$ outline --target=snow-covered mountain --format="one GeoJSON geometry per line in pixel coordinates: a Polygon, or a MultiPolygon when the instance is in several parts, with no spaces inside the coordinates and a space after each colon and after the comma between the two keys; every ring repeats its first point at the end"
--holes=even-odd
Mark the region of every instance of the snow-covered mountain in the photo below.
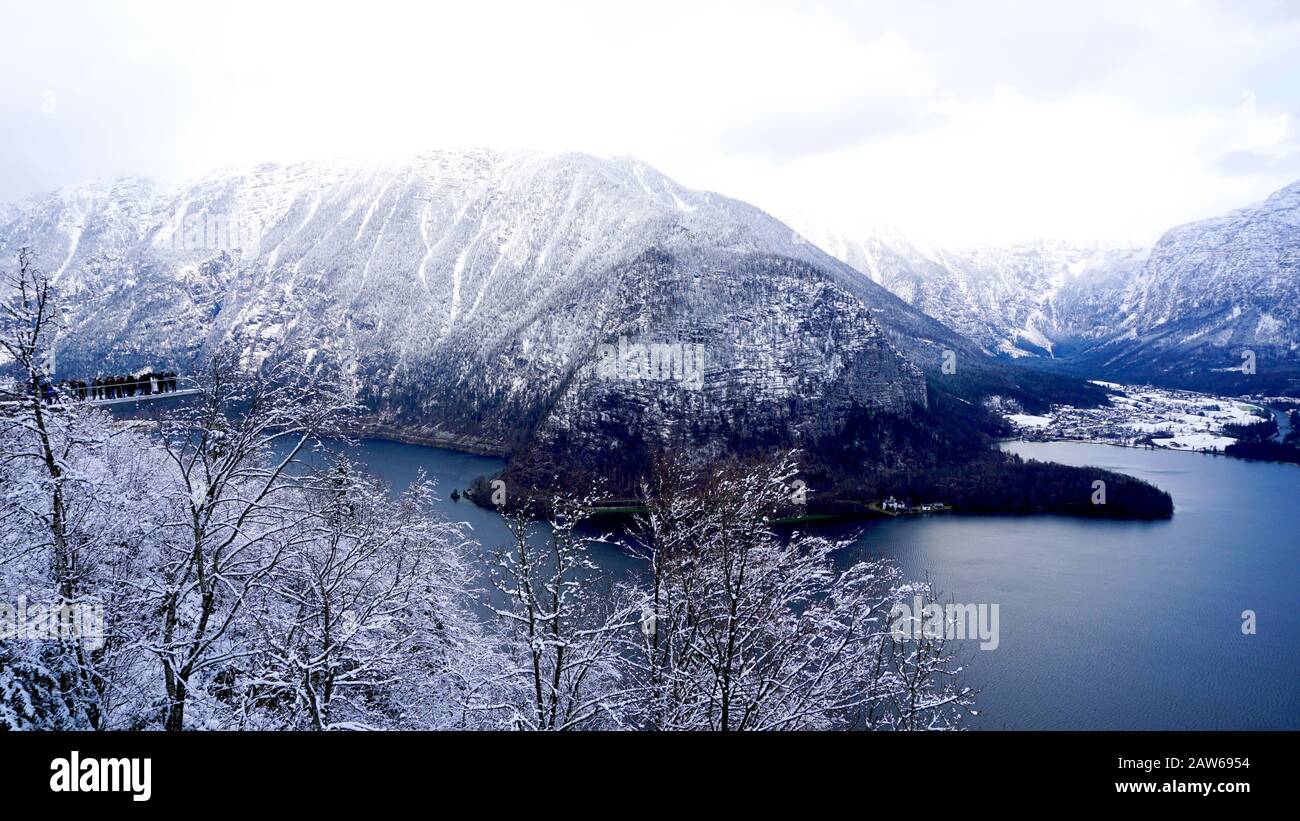
{"type": "Polygon", "coordinates": [[[1114,317],[1106,316],[1106,302],[1117,298],[1133,275],[1143,267],[1147,253],[1145,249],[1092,246],[1045,241],[1002,247],[955,248],[922,241],[895,231],[877,230],[857,237],[815,219],[795,217],[790,223],[811,241],[916,307],[979,344],[986,353],[1014,357],[1055,356],[1057,346],[1102,335],[1114,317]]]}
{"type": "Polygon", "coordinates": [[[954,249],[923,243],[891,232],[851,235],[809,219],[791,221],[805,237],[911,304],[979,344],[985,352],[1108,378],[1237,391],[1297,389],[1300,364],[1300,182],[1259,203],[1218,218],[1182,225],[1167,232],[1151,250],[1041,242],[1008,247],[954,249]],[[1240,373],[1247,350],[1255,354],[1256,374],[1240,373]]]}
{"type": "Polygon", "coordinates": [[[1118,375],[1152,372],[1163,381],[1258,391],[1300,388],[1300,244],[1300,185],[1298,181],[1260,202],[1219,217],[1178,226],[1165,233],[1157,243],[1146,266],[1126,284],[1120,299],[1111,305],[1113,332],[1079,351],[1081,360],[1118,375]],[[1241,371],[1248,357],[1254,361],[1254,373],[1241,371]]]}
{"type": "Polygon", "coordinates": [[[575,455],[684,438],[706,448],[739,438],[789,440],[826,436],[861,409],[903,414],[926,403],[926,384],[912,360],[938,365],[942,349],[973,350],[965,340],[808,243],[787,226],[746,203],[684,188],[636,159],[460,150],[381,165],[345,162],[273,165],[218,175],[172,190],[137,179],[72,187],[16,207],[0,230],[0,257],[30,245],[56,276],[68,310],[57,364],[68,376],[167,364],[182,369],[219,343],[234,343],[251,361],[274,351],[315,364],[340,359],[382,432],[491,452],[519,452],[526,442],[540,465],[565,447],[575,455]],[[703,356],[700,384],[624,368],[611,369],[600,358],[614,345],[624,352],[638,344],[658,345],[656,356],[703,356]]]}

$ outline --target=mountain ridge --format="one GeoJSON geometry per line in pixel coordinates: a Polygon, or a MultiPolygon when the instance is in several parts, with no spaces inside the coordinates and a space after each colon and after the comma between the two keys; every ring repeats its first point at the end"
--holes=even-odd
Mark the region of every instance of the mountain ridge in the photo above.
{"type": "Polygon", "coordinates": [[[298,356],[308,370],[335,367],[372,413],[364,430],[512,456],[522,465],[570,459],[618,474],[629,434],[641,450],[682,442],[717,457],[724,442],[740,447],[797,447],[806,440],[835,441],[835,427],[865,411],[906,416],[927,402],[928,387],[916,360],[938,365],[943,350],[974,351],[968,342],[812,246],[762,210],[715,193],[689,190],[637,160],[564,153],[470,151],[425,154],[408,163],[260,165],[242,176],[210,176],[190,185],[166,189],[135,178],[65,189],[21,206],[0,230],[0,255],[26,245],[42,249],[67,303],[58,369],[77,376],[165,364],[182,370],[223,344],[233,346],[248,365],[276,356],[298,356]],[[623,338],[635,344],[699,346],[703,353],[703,389],[691,389],[672,379],[601,379],[593,372],[598,349],[623,338]]]}
{"type": "Polygon", "coordinates": [[[1165,232],[1151,249],[1081,245],[1048,241],[1012,246],[954,250],[889,234],[855,239],[839,230],[807,219],[801,231],[864,275],[976,342],[987,355],[1013,358],[1029,366],[1087,376],[1216,391],[1300,392],[1300,285],[1294,273],[1300,262],[1300,181],[1260,201],[1220,216],[1176,226],[1165,232]],[[1256,363],[1256,373],[1241,372],[1248,353],[1256,363]]]}

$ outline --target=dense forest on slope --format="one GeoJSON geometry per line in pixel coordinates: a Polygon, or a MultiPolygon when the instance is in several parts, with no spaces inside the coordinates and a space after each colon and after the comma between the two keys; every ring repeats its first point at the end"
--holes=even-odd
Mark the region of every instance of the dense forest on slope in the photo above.
{"type": "MultiPolygon", "coordinates": [[[[1171,517],[1175,507],[1168,493],[1143,481],[1106,470],[1024,460],[994,448],[996,438],[1008,434],[1004,422],[979,405],[940,389],[931,389],[927,406],[912,406],[909,414],[860,408],[848,412],[841,435],[805,440],[795,456],[806,501],[791,504],[786,515],[825,514],[855,517],[875,515],[867,505],[891,496],[908,504],[940,502],[964,513],[1050,513],[1112,519],[1158,519],[1171,517]],[[1104,501],[1096,501],[1097,481],[1104,482],[1104,501]]],[[[639,504],[640,487],[664,454],[629,436],[624,460],[594,465],[563,458],[564,448],[554,451],[560,459],[545,466],[559,474],[575,475],[632,506],[639,504]]],[[[511,465],[498,477],[480,477],[470,496],[481,504],[492,505],[491,479],[500,478],[518,498],[530,498],[546,505],[545,482],[533,482],[540,474],[511,465]]],[[[728,457],[715,466],[764,464],[792,440],[756,440],[737,433],[728,442],[728,457]]],[[[625,431],[611,430],[610,435],[626,435],[625,431]]]]}
{"type": "Polygon", "coordinates": [[[1290,444],[1266,440],[1249,442],[1245,441],[1233,443],[1227,446],[1224,451],[1228,456],[1250,460],[1295,463],[1300,464],[1300,447],[1290,444]]]}

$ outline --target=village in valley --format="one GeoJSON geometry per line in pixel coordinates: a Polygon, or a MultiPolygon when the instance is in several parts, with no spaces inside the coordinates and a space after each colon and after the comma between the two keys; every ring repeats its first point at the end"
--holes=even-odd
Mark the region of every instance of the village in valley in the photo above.
{"type": "MultiPolygon", "coordinates": [[[[1129,386],[1100,381],[1095,383],[1107,389],[1111,403],[1110,407],[1084,408],[1056,404],[1048,415],[1025,414],[1012,404],[994,404],[1014,428],[1019,438],[1032,441],[1074,440],[1138,447],[1151,447],[1200,452],[1218,453],[1238,440],[1224,428],[1257,424],[1275,417],[1267,407],[1278,400],[1262,397],[1221,397],[1189,391],[1143,386],[1129,386]]],[[[1283,398],[1282,402],[1295,403],[1295,399],[1283,398]]]]}

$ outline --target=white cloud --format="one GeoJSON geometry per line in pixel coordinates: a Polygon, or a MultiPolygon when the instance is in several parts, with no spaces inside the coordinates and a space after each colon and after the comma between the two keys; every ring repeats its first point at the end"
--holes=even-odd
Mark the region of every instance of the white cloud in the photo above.
{"type": "Polygon", "coordinates": [[[1190,3],[966,4],[672,2],[638,7],[623,2],[403,4],[370,2],[91,5],[30,4],[15,10],[0,55],[0,119],[14,164],[0,174],[0,196],[7,198],[98,174],[192,175],[222,164],[352,154],[394,155],[448,145],[526,146],[637,155],[686,183],[749,199],[776,213],[821,212],[850,229],[882,222],[951,242],[1047,235],[1144,241],[1174,223],[1223,211],[1268,194],[1295,174],[1300,87],[1296,15],[1283,6],[1190,3]],[[41,115],[42,94],[57,93],[58,114],[41,115]],[[1245,92],[1254,94],[1254,113],[1242,111],[1245,92]]]}
{"type": "Polygon", "coordinates": [[[773,209],[783,202],[799,203],[844,225],[888,225],[952,243],[1004,242],[1038,236],[1060,236],[1142,244],[1154,240],[1154,234],[1178,223],[1243,205],[1285,182],[1224,173],[1212,161],[1229,151],[1272,151],[1287,139],[1289,118],[1230,115],[1210,111],[1175,114],[1141,110],[1128,103],[1095,94],[1078,94],[1058,100],[1033,100],[1006,89],[987,98],[954,104],[946,117],[926,131],[871,140],[836,154],[809,157],[752,176],[780,181],[770,200],[757,187],[749,193],[773,209]]]}

